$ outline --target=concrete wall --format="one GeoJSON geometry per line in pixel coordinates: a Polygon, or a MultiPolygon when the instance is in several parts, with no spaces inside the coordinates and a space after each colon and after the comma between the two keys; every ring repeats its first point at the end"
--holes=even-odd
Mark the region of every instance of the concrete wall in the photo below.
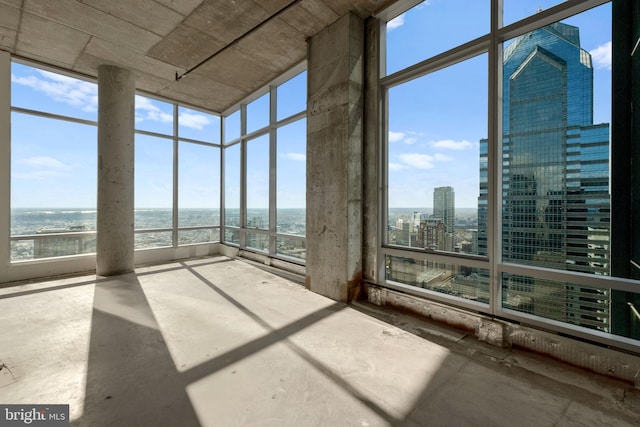
{"type": "Polygon", "coordinates": [[[369,18],[366,23],[365,32],[365,79],[363,161],[363,177],[364,181],[363,192],[363,280],[375,282],[384,278],[378,278],[378,250],[382,231],[387,229],[380,219],[379,171],[382,171],[379,144],[380,123],[383,119],[380,114],[379,73],[380,47],[379,41],[380,23],[378,19],[369,18]]]}
{"type": "Polygon", "coordinates": [[[480,341],[499,347],[518,348],[539,354],[606,376],[624,381],[640,389],[640,357],[627,353],[539,330],[528,326],[515,324],[472,312],[394,291],[374,285],[363,285],[363,299],[379,306],[384,306],[448,325],[468,332],[480,341]]]}
{"type": "Polygon", "coordinates": [[[8,52],[0,51],[0,197],[8,196],[0,205],[0,283],[8,274],[10,251],[10,246],[9,242],[10,232],[10,206],[8,202],[10,193],[11,145],[11,128],[10,130],[11,116],[10,108],[11,104],[11,58],[8,52]]]}
{"type": "Polygon", "coordinates": [[[306,286],[313,291],[339,301],[349,302],[357,295],[362,278],[362,147],[364,24],[362,19],[352,14],[347,14],[309,40],[308,69],[307,140],[307,249],[306,286]]]}

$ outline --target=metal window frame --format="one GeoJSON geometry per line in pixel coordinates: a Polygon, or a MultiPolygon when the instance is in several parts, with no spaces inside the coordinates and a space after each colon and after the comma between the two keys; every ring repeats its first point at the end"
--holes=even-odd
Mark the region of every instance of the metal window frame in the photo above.
{"type": "MultiPolygon", "coordinates": [[[[178,218],[178,169],[179,143],[184,142],[212,147],[221,150],[222,144],[208,141],[179,137],[179,111],[180,107],[186,108],[219,117],[219,115],[188,104],[167,99],[142,91],[136,90],[136,96],[142,96],[171,105],[173,118],[172,134],[167,134],[141,129],[135,129],[133,133],[152,137],[171,140],[173,145],[172,208],[172,228],[146,229],[138,229],[134,230],[135,235],[152,232],[172,232],[172,247],[185,246],[179,244],[179,231],[186,230],[209,229],[221,229],[221,226],[211,226],[179,227],[178,218]]],[[[11,90],[10,79],[6,78],[9,88],[9,96],[3,97],[7,103],[6,110],[10,116],[13,112],[67,122],[94,126],[98,125],[97,121],[21,107],[11,106],[10,94],[11,90]]],[[[49,71],[95,84],[95,78],[90,77],[18,57],[6,53],[10,71],[10,66],[13,62],[30,67],[49,71]]],[[[37,264],[50,262],[50,258],[27,260],[18,260],[12,261],[10,252],[7,247],[7,253],[0,254],[6,260],[7,266],[29,263],[37,264]]],[[[45,235],[10,236],[10,210],[7,214],[7,241],[34,240],[49,237],[45,235]]],[[[57,233],[51,237],[63,238],[77,236],[77,231],[67,233],[57,233]]],[[[9,162],[5,171],[10,171],[10,154],[5,159],[9,162]]],[[[7,180],[9,188],[5,193],[10,194],[10,180],[7,180]]],[[[222,136],[222,121],[220,127],[220,139],[222,136]]],[[[138,248],[137,251],[156,248],[138,248]]],[[[10,153],[10,138],[8,138],[8,149],[10,153]]],[[[220,210],[221,222],[223,212],[220,210]]],[[[74,256],[85,256],[82,254],[74,256]]]]}
{"type": "Polygon", "coordinates": [[[227,110],[222,118],[221,135],[224,136],[225,119],[240,110],[240,117],[241,135],[237,138],[223,142],[221,147],[222,153],[221,157],[223,164],[221,168],[221,223],[220,242],[244,250],[257,253],[296,264],[305,265],[306,260],[277,253],[277,239],[289,239],[306,241],[306,237],[277,232],[277,135],[278,129],[306,118],[306,109],[293,114],[280,120],[277,119],[277,91],[278,87],[306,71],[306,61],[302,61],[287,72],[227,110]],[[269,171],[269,200],[268,225],[267,229],[247,228],[247,150],[249,141],[268,135],[269,151],[268,167],[269,171]],[[235,145],[240,145],[240,211],[241,219],[239,227],[225,225],[222,215],[225,209],[224,205],[226,184],[225,179],[224,151],[235,145]],[[269,120],[267,126],[247,132],[247,105],[269,93],[269,120]],[[255,233],[269,236],[268,251],[263,251],[247,246],[247,233],[255,233]],[[238,243],[226,241],[226,231],[236,230],[240,237],[238,243]]]}
{"type": "Polygon", "coordinates": [[[502,306],[502,274],[520,274],[542,279],[568,282],[577,285],[624,291],[638,292],[640,282],[636,280],[607,276],[601,276],[502,262],[502,217],[500,213],[502,204],[502,80],[503,42],[541,27],[570,17],[610,2],[610,0],[567,0],[545,10],[504,26],[502,21],[504,0],[490,0],[490,33],[400,70],[390,75],[386,75],[386,23],[420,3],[415,0],[402,0],[374,16],[380,20],[379,43],[379,135],[378,145],[380,154],[378,183],[379,195],[378,274],[378,283],[383,286],[476,311],[482,311],[491,315],[588,340],[635,352],[640,351],[640,343],[636,340],[516,311],[502,306]],[[431,252],[389,245],[387,229],[388,218],[388,115],[389,89],[468,59],[482,53],[488,53],[488,135],[489,145],[488,168],[487,257],[472,257],[444,252],[431,252]],[[490,284],[490,302],[488,307],[478,303],[442,295],[388,280],[385,273],[385,261],[387,256],[395,256],[488,269],[490,284]]]}

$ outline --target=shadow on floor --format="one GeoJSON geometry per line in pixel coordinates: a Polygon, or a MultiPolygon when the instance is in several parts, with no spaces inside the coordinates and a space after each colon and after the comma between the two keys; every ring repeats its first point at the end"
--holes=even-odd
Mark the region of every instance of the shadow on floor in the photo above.
{"type": "MultiPolygon", "coordinates": [[[[136,273],[98,280],[95,287],[84,408],[81,417],[73,422],[73,426],[198,426],[202,423],[210,425],[229,425],[223,421],[199,419],[186,388],[195,382],[279,343],[284,345],[316,372],[350,396],[376,420],[364,424],[345,412],[344,425],[395,426],[549,426],[570,424],[583,425],[633,425],[640,421],[639,414],[612,399],[549,376],[541,376],[519,365],[517,359],[503,357],[491,350],[482,353],[475,347],[462,346],[449,336],[428,337],[368,308],[354,306],[363,313],[421,336],[441,347],[447,348],[441,361],[432,365],[428,380],[405,405],[398,405],[396,396],[385,396],[390,384],[380,384],[380,390],[362,389],[290,338],[295,334],[347,308],[345,304],[335,303],[301,317],[280,328],[275,328],[216,284],[193,264],[183,263],[170,267],[170,271],[183,270],[188,272],[260,327],[265,333],[183,372],[178,372],[154,314],[136,273]]],[[[338,412],[343,402],[337,401],[322,402],[327,407],[335,406],[338,412]]],[[[316,419],[308,419],[310,425],[323,425],[321,416],[316,419]]],[[[384,367],[384,360],[377,360],[377,364],[384,367]]],[[[415,368],[398,372],[416,372],[415,368]]],[[[432,358],[429,353],[419,357],[432,358]]],[[[286,408],[293,412],[299,408],[286,408]]]]}
{"type": "MultiPolygon", "coordinates": [[[[337,303],[301,318],[279,329],[273,329],[265,322],[188,265],[184,264],[181,268],[186,269],[269,332],[265,335],[222,354],[184,372],[179,372],[176,367],[136,274],[132,273],[97,281],[95,288],[84,405],[81,417],[73,422],[73,426],[102,426],[106,425],[129,426],[196,426],[200,424],[186,391],[188,385],[279,342],[287,341],[287,337],[343,309],[346,305],[337,303]]],[[[325,369],[325,375],[332,375],[325,369]]],[[[334,381],[341,382],[334,375],[334,381]]],[[[298,354],[304,355],[301,349],[298,354]]]]}

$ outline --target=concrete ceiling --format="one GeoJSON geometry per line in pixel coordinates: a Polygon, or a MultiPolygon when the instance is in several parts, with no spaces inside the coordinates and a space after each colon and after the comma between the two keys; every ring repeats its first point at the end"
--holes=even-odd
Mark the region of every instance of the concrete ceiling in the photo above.
{"type": "Polygon", "coordinates": [[[96,77],[99,64],[113,64],[133,70],[136,74],[138,89],[190,105],[221,113],[305,59],[307,40],[350,10],[363,17],[369,16],[390,0],[47,0],[0,0],[0,48],[19,57],[96,77]],[[175,79],[188,71],[186,76],[175,79]]]}

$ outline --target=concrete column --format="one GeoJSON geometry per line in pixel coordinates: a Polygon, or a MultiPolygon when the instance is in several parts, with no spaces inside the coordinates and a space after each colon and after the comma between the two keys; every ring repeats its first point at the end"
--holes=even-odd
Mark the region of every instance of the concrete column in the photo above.
{"type": "Polygon", "coordinates": [[[98,166],[97,237],[96,274],[107,276],[133,271],[134,265],[134,117],[135,77],[131,71],[110,65],[99,65],[98,70],[98,166]]]}
{"type": "Polygon", "coordinates": [[[311,290],[338,301],[349,302],[358,294],[362,280],[362,145],[364,24],[362,19],[352,14],[348,14],[309,40],[308,73],[307,140],[307,232],[306,285],[311,290]]]}
{"type": "Polygon", "coordinates": [[[10,109],[11,105],[11,57],[8,52],[0,51],[0,282],[7,280],[10,261],[10,195],[11,179],[10,175],[11,167],[11,113],[10,109]]]}
{"type": "Polygon", "coordinates": [[[367,95],[364,100],[363,151],[363,279],[376,283],[384,278],[378,275],[384,275],[384,265],[378,253],[380,234],[378,230],[386,230],[386,224],[381,223],[379,212],[379,185],[380,171],[384,170],[382,166],[378,148],[379,118],[379,74],[380,44],[379,39],[380,23],[378,19],[370,18],[366,21],[365,32],[365,91],[367,95]]]}

